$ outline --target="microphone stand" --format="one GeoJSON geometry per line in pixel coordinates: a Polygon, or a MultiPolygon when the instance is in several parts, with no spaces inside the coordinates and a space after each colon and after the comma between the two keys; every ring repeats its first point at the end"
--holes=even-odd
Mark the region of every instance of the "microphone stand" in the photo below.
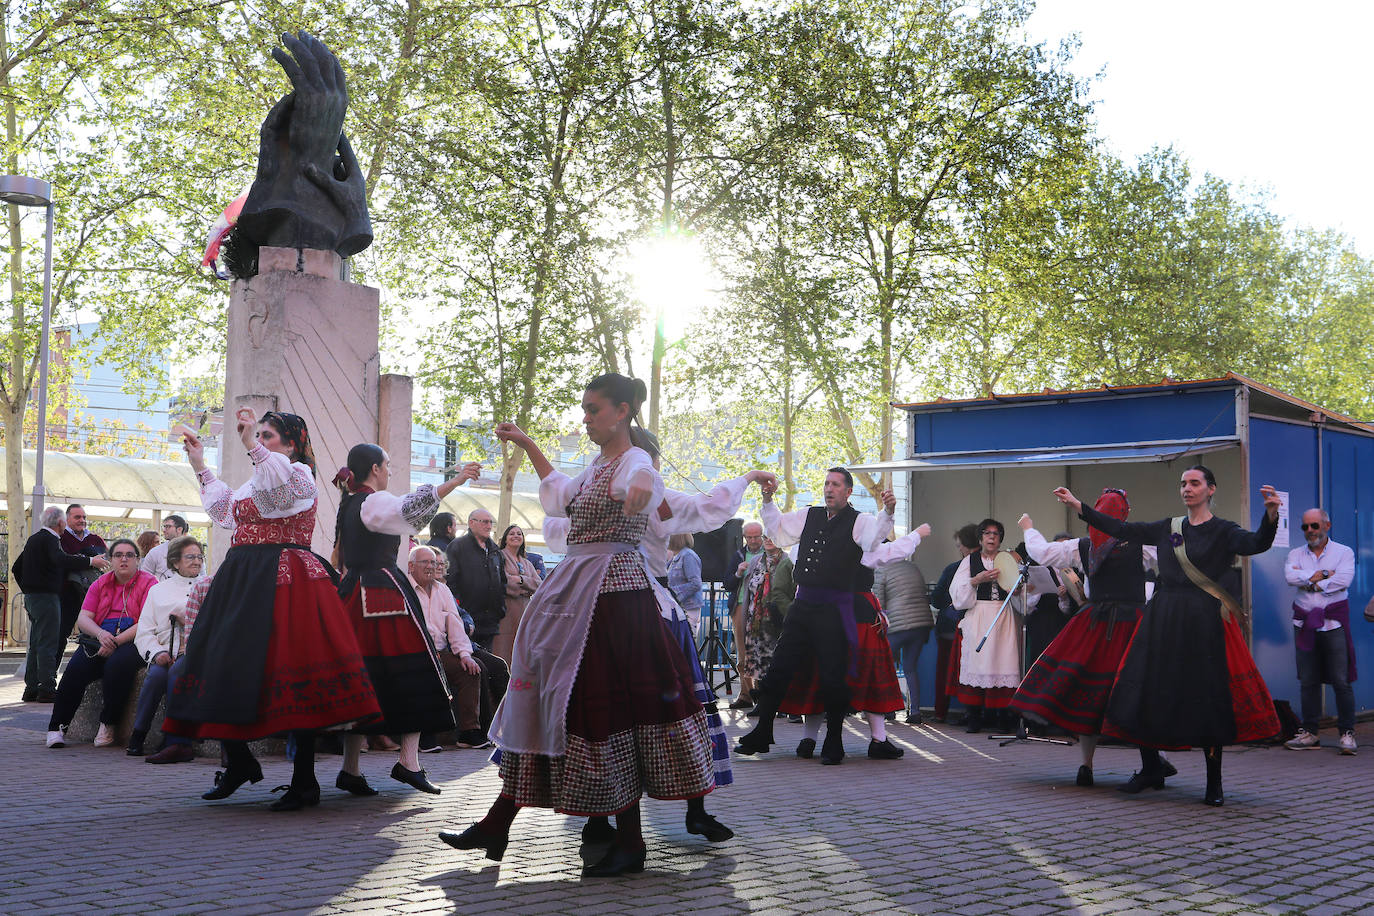
{"type": "MultiPolygon", "coordinates": [[[[1014,596],[1018,587],[1021,591],[1022,615],[1020,654],[1021,667],[1020,672],[1023,678],[1030,665],[1027,658],[1028,642],[1028,596],[1029,564],[1022,562],[1019,566],[1018,578],[993,623],[979,644],[978,649],[982,648],[992,630],[1014,596]]],[[[1068,746],[1074,742],[1066,739],[1036,736],[1029,733],[1024,715],[1018,715],[1016,728],[1013,734],[993,734],[988,736],[989,740],[999,741],[1001,748],[1019,742],[1036,742],[1068,746]]]]}
{"type": "MultiPolygon", "coordinates": [[[[707,686],[713,695],[717,692],[715,683],[717,672],[723,672],[723,682],[727,696],[733,695],[733,679],[739,676],[737,663],[726,646],[722,634],[716,602],[717,594],[717,582],[710,581],[707,606],[710,611],[708,621],[707,634],[699,647],[699,656],[702,660],[707,678],[707,686]]],[[[736,640],[736,652],[740,650],[736,640]]]]}

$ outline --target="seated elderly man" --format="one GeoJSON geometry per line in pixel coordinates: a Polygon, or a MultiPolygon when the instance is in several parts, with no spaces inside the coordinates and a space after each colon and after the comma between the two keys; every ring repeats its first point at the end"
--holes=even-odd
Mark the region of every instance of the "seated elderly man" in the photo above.
{"type": "MultiPolygon", "coordinates": [[[[427,625],[452,692],[452,708],[458,727],[458,746],[463,747],[482,747],[487,745],[487,738],[480,725],[480,706],[483,669],[473,657],[473,646],[464,626],[452,593],[443,580],[437,576],[438,564],[436,552],[427,546],[416,546],[409,555],[408,576],[420,601],[427,625]]],[[[421,747],[427,750],[439,747],[432,735],[422,735],[421,747]]]]}

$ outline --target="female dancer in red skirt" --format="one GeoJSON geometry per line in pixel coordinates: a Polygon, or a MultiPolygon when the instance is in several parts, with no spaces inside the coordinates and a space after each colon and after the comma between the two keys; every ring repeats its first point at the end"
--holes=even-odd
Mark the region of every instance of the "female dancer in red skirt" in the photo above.
{"type": "Polygon", "coordinates": [[[441,832],[441,840],[458,849],[483,849],[487,857],[498,861],[503,856],[512,822],[520,806],[539,806],[578,816],[617,815],[616,841],[604,859],[583,871],[590,877],[642,871],[646,853],[640,823],[640,796],[679,800],[704,796],[715,787],[707,717],[693,689],[694,671],[662,619],[637,546],[647,529],[648,513],[663,499],[663,485],[646,452],[631,445],[629,429],[645,396],[644,383],[610,373],[592,380],[583,395],[584,422],[589,438],[602,449],[596,460],[574,480],[556,471],[528,435],[509,422],[497,426],[496,435],[526,452],[541,479],[540,498],[546,513],[571,518],[568,553],[529,603],[515,639],[510,685],[490,731],[500,751],[501,793],[484,819],[461,833],[441,832]]]}
{"type": "MultiPolygon", "coordinates": [[[[1203,746],[1207,768],[1206,805],[1222,806],[1221,755],[1223,745],[1262,740],[1280,731],[1271,696],[1250,654],[1233,610],[1234,600],[1214,583],[1230,569],[1235,556],[1261,554],[1273,543],[1281,498],[1270,485],[1260,488],[1266,512],[1254,533],[1213,515],[1210,506],[1217,485],[1211,470],[1199,465],[1184,470],[1179,488],[1187,516],[1150,523],[1124,522],[1082,505],[1067,488],[1057,488],[1054,494],[1092,526],[1111,536],[1157,547],[1160,570],[1158,585],[1122,662],[1109,702],[1102,733],[1150,748],[1203,746]],[[1200,586],[1189,573],[1199,576],[1218,596],[1200,586]],[[1181,549],[1192,569],[1187,569],[1177,554],[1181,549]]],[[[1154,750],[1128,786],[1163,788],[1166,773],[1154,750]]]]}
{"type": "MultiPolygon", "coordinates": [[[[459,474],[437,486],[425,484],[403,497],[386,492],[390,477],[389,457],[379,445],[364,443],[351,447],[346,464],[334,478],[342,493],[336,521],[336,542],[343,576],[338,590],[354,627],[382,712],[382,721],[370,724],[364,732],[401,735],[399,757],[390,777],[426,793],[440,794],[419,764],[419,733],[449,731],[456,727],[451,708],[449,689],[418,600],[407,576],[396,566],[401,537],[423,530],[449,492],[480,474],[480,464],[468,463],[459,474]]],[[[376,795],[361,773],[358,761],[364,737],[356,733],[345,740],[344,764],[336,785],[358,795],[376,795]]]]}
{"type": "Polygon", "coordinates": [[[187,647],[184,672],[171,696],[164,731],[190,738],[220,738],[229,762],[205,800],[225,799],[244,783],[261,781],[263,772],[246,744],[250,740],[288,731],[297,733],[297,747],[291,784],[272,810],[296,810],[319,802],[319,788],[313,773],[313,731],[374,719],[381,712],[354,632],[338,596],[332,567],[310,550],[317,504],[313,454],[305,421],[299,416],[271,411],[259,423],[249,407],[237,411],[237,429],[255,467],[251,480],[234,491],[205,466],[201,442],[187,435],[184,447],[200,481],[204,506],[214,523],[233,530],[232,545],[206,593],[187,647]]]}
{"type": "MultiPolygon", "coordinates": [[[[1145,570],[1157,568],[1157,548],[1113,537],[1096,528],[1089,528],[1089,537],[1061,542],[1047,542],[1026,514],[1018,522],[1024,533],[1027,552],[1035,562],[1056,569],[1072,567],[1086,573],[1088,601],[1033,663],[1011,701],[1012,707],[1028,718],[1052,724],[1078,735],[1082,760],[1075,783],[1086,788],[1094,785],[1092,763],[1115,676],[1139,623],[1145,600],[1145,570]]],[[[1109,517],[1125,521],[1130,511],[1126,492],[1118,489],[1106,489],[1093,508],[1109,517]]],[[[1162,757],[1159,761],[1167,777],[1177,771],[1162,757]]],[[[1153,751],[1142,750],[1142,759],[1153,760],[1153,751]]]]}

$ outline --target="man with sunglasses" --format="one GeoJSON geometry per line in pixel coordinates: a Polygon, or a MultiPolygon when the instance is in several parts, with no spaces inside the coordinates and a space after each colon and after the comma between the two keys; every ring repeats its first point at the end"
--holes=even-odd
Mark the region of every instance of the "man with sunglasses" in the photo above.
{"type": "Polygon", "coordinates": [[[1301,687],[1302,728],[1285,746],[1295,750],[1319,748],[1318,721],[1321,712],[1323,683],[1330,683],[1336,698],[1340,754],[1354,756],[1358,747],[1353,733],[1355,708],[1352,684],[1356,676],[1355,654],[1351,637],[1348,592],[1356,568],[1353,550],[1330,539],[1331,520],[1326,511],[1315,507],[1303,513],[1301,527],[1307,544],[1290,551],[1285,566],[1286,581],[1298,589],[1293,608],[1297,671],[1301,687]]]}

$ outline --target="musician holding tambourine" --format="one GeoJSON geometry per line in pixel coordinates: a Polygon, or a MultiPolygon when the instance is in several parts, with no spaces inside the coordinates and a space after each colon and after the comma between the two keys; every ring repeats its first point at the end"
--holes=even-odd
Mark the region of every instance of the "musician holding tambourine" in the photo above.
{"type": "MultiPolygon", "coordinates": [[[[1019,563],[1013,553],[1000,549],[1006,530],[1000,521],[988,518],[978,525],[980,550],[962,560],[950,587],[953,607],[967,611],[960,624],[952,659],[948,691],[968,709],[967,733],[979,733],[994,713],[1006,710],[1021,679],[1020,643],[1021,633],[1016,613],[998,613],[1019,579],[1019,563]],[[989,637],[979,648],[985,634],[989,637]]],[[[1012,610],[1020,613],[1020,594],[1012,598],[1012,610]]]]}

